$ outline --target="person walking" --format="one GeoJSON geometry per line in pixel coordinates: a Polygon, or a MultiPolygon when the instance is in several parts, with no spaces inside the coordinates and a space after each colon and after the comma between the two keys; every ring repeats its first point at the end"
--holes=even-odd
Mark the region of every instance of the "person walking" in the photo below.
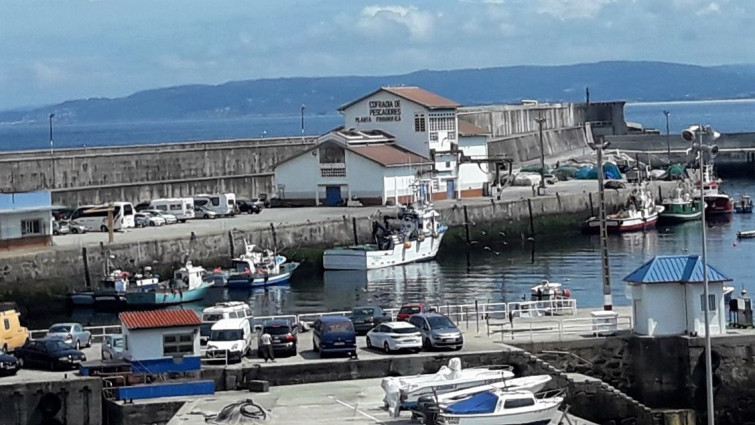
{"type": "Polygon", "coordinates": [[[263,330],[263,334],[260,337],[260,341],[262,353],[266,364],[269,360],[275,362],[273,349],[272,344],[272,338],[270,334],[263,330]]]}

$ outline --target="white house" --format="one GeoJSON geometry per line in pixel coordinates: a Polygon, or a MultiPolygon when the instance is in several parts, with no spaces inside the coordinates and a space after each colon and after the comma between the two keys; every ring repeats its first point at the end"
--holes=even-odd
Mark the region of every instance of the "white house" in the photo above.
{"type": "Polygon", "coordinates": [[[411,184],[418,176],[429,172],[433,166],[430,160],[397,144],[393,136],[381,131],[363,131],[339,128],[319,137],[314,147],[278,164],[275,169],[275,181],[280,199],[288,205],[322,205],[333,206],[342,204],[346,200],[357,199],[364,205],[383,205],[390,202],[407,202],[411,200],[412,192],[411,184]]]}
{"type": "MultiPolygon", "coordinates": [[[[484,195],[483,189],[488,182],[490,182],[489,168],[487,163],[479,163],[461,162],[457,173],[459,177],[459,182],[458,189],[459,193],[458,198],[473,197],[479,197],[484,195]]],[[[477,126],[462,119],[458,119],[458,131],[459,139],[458,148],[462,151],[463,155],[472,159],[484,159],[488,157],[487,141],[488,143],[489,132],[477,126]]]]}
{"type": "Polygon", "coordinates": [[[344,127],[363,131],[378,130],[395,136],[396,144],[427,158],[435,158],[434,165],[437,173],[434,179],[434,199],[456,198],[458,193],[459,178],[456,155],[442,153],[459,149],[458,124],[456,111],[460,104],[418,87],[382,87],[377,90],[338,108],[344,117],[344,127]]]}
{"type": "Polygon", "coordinates": [[[53,209],[50,191],[36,191],[38,192],[15,193],[0,193],[0,250],[9,250],[37,246],[49,246],[52,242],[52,221],[51,210],[53,209]]]}
{"type": "MultiPolygon", "coordinates": [[[[627,297],[632,301],[634,330],[635,334],[653,336],[692,335],[705,336],[705,307],[703,265],[699,256],[695,255],[685,256],[656,256],[623,279],[627,284],[627,297]]],[[[726,325],[724,295],[724,283],[733,280],[708,264],[709,320],[710,334],[715,335],[725,333],[726,325]]]]}
{"type": "Polygon", "coordinates": [[[197,313],[190,309],[178,309],[176,310],[165,310],[130,312],[124,312],[119,315],[122,331],[126,338],[126,359],[130,361],[135,372],[152,373],[175,372],[183,372],[201,369],[200,334],[199,329],[201,324],[201,320],[197,313]]]}

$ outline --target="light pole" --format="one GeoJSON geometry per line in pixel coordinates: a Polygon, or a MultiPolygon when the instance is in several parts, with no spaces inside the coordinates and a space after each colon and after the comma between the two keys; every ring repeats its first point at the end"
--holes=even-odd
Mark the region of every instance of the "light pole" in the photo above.
{"type": "Polygon", "coordinates": [[[541,179],[539,189],[540,194],[544,194],[545,186],[545,182],[544,178],[545,174],[544,172],[545,160],[544,144],[543,137],[543,124],[545,123],[546,119],[540,116],[534,120],[537,122],[539,129],[539,139],[541,154],[541,167],[540,171],[541,179]]]}
{"type": "Polygon", "coordinates": [[[669,165],[671,165],[670,141],[669,124],[669,119],[670,111],[666,110],[662,111],[665,116],[666,124],[666,132],[667,152],[667,156],[669,165]]]}
{"type": "Polygon", "coordinates": [[[605,204],[604,187],[603,150],[610,146],[610,142],[606,142],[601,136],[600,144],[589,143],[589,146],[596,151],[597,159],[599,194],[599,213],[600,233],[601,253],[602,271],[603,285],[604,307],[604,311],[612,311],[612,297],[610,277],[610,267],[607,243],[608,239],[607,232],[605,204]]]}
{"type": "Polygon", "coordinates": [[[712,362],[709,314],[710,309],[709,288],[707,264],[707,242],[705,216],[704,169],[706,156],[712,159],[718,150],[717,146],[704,143],[704,136],[709,142],[716,139],[721,135],[709,126],[698,125],[690,127],[682,132],[682,139],[693,143],[689,153],[697,155],[699,166],[700,200],[701,216],[702,256],[704,300],[703,305],[704,312],[705,346],[706,390],[707,424],[714,425],[715,417],[712,376],[712,362]]]}
{"type": "Polygon", "coordinates": [[[301,133],[303,137],[305,131],[304,118],[304,114],[306,107],[304,104],[302,104],[301,109],[301,133]]]}
{"type": "Polygon", "coordinates": [[[55,116],[54,112],[49,115],[49,131],[50,153],[50,158],[51,162],[52,174],[51,179],[53,188],[55,184],[55,171],[54,150],[53,127],[53,119],[55,116]]]}

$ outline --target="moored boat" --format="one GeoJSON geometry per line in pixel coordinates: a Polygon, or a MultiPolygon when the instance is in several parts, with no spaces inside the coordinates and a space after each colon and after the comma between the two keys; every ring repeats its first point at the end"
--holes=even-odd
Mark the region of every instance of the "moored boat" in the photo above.
{"type": "Polygon", "coordinates": [[[740,197],[740,199],[735,202],[734,207],[736,213],[743,213],[748,214],[753,212],[753,201],[750,196],[745,194],[740,197]]]}
{"type": "Polygon", "coordinates": [[[695,202],[690,193],[686,191],[680,186],[674,190],[673,196],[662,201],[663,210],[659,216],[659,221],[668,224],[679,223],[699,219],[702,214],[699,201],[695,202]]]}
{"type": "Polygon", "coordinates": [[[746,238],[755,238],[755,230],[742,230],[737,232],[737,238],[743,239],[746,238]]]}
{"type": "MultiPolygon", "coordinates": [[[[619,212],[612,214],[606,216],[606,225],[607,231],[613,233],[653,229],[657,222],[659,216],[664,210],[663,206],[656,205],[652,195],[648,191],[644,184],[641,184],[637,187],[633,188],[626,202],[622,207],[619,212]]],[[[588,231],[597,232],[600,228],[600,217],[591,217],[586,222],[586,227],[588,231]]]]}
{"type": "Polygon", "coordinates": [[[515,391],[495,390],[479,393],[469,398],[452,404],[442,410],[437,419],[437,424],[453,425],[547,425],[558,415],[558,409],[565,399],[558,394],[550,397],[537,398],[532,391],[515,391]]]}
{"type": "Polygon", "coordinates": [[[250,288],[267,286],[286,283],[290,280],[291,274],[299,267],[299,262],[288,262],[285,256],[275,254],[269,250],[255,250],[255,244],[245,243],[245,253],[239,257],[232,260],[232,265],[231,270],[226,278],[226,285],[230,288],[250,288]]]}
{"type": "Polygon", "coordinates": [[[213,282],[204,280],[205,272],[205,268],[198,266],[194,266],[191,261],[187,261],[184,266],[174,272],[173,279],[167,282],[161,282],[157,288],[141,291],[128,291],[124,293],[126,304],[129,308],[147,309],[156,308],[197,301],[203,299],[210,287],[213,287],[213,282]]]}
{"type": "Polygon", "coordinates": [[[720,190],[720,186],[721,180],[714,177],[712,165],[708,164],[703,168],[703,176],[702,189],[698,174],[696,185],[697,189],[694,195],[695,200],[699,201],[702,195],[706,206],[705,213],[707,218],[715,220],[720,216],[725,216],[734,213],[734,203],[729,195],[720,190]]]}
{"type": "Polygon", "coordinates": [[[427,181],[422,181],[414,185],[413,203],[400,206],[397,216],[384,216],[383,221],[373,220],[372,243],[368,244],[334,248],[326,250],[323,255],[323,265],[326,270],[367,270],[434,259],[436,255],[447,227],[439,221],[440,214],[435,210],[432,204],[431,184],[427,181]]]}

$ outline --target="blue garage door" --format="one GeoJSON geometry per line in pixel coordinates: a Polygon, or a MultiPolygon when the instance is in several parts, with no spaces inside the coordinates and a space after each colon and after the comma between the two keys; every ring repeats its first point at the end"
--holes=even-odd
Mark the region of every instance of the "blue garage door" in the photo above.
{"type": "Polygon", "coordinates": [[[326,197],[325,202],[326,206],[335,206],[339,205],[342,201],[341,194],[341,186],[326,186],[326,197]]]}
{"type": "Polygon", "coordinates": [[[446,181],[447,189],[447,199],[454,199],[455,197],[455,180],[450,180],[450,179],[446,181]]]}

